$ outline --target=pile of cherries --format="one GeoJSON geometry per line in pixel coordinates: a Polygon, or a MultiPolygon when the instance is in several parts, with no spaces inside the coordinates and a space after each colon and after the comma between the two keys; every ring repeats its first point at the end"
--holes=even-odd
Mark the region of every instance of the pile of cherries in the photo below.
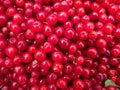
{"type": "Polygon", "coordinates": [[[120,21],[120,0],[0,0],[0,90],[117,90],[120,85],[120,21]],[[110,85],[105,88],[105,81],[109,79],[113,81],[117,85],[110,85]]]}

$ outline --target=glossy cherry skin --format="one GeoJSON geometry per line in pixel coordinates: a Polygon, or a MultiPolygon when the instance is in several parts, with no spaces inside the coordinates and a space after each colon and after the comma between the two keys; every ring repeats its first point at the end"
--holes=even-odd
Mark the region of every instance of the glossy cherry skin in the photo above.
{"type": "Polygon", "coordinates": [[[19,84],[23,85],[24,84],[28,82],[28,79],[26,75],[20,75],[19,77],[18,75],[18,80],[19,84]]]}
{"type": "Polygon", "coordinates": [[[74,88],[75,90],[79,89],[82,90],[84,87],[84,85],[82,81],[78,79],[73,82],[74,88]]]}
{"type": "Polygon", "coordinates": [[[0,24],[1,22],[0,26],[4,26],[5,25],[7,21],[7,17],[4,15],[0,15],[0,24]]]}
{"type": "Polygon", "coordinates": [[[0,0],[0,53],[0,89],[3,90],[116,90],[120,85],[120,75],[119,77],[120,69],[120,21],[120,0],[33,0],[0,0]],[[108,79],[113,81],[116,85],[114,86],[110,85],[106,87],[104,84],[108,79]]]}
{"type": "Polygon", "coordinates": [[[31,30],[34,32],[41,32],[43,28],[43,26],[41,22],[37,21],[33,22],[33,23],[31,27],[33,28],[31,30]]]}
{"type": "Polygon", "coordinates": [[[53,52],[52,57],[52,59],[56,62],[61,62],[63,59],[63,54],[60,52],[53,52]]]}
{"type": "Polygon", "coordinates": [[[39,50],[35,52],[37,53],[34,54],[34,58],[39,61],[41,61],[45,59],[46,55],[43,51],[39,50]]]}
{"type": "Polygon", "coordinates": [[[9,57],[15,57],[13,56],[17,55],[17,51],[16,47],[12,46],[8,46],[5,50],[6,55],[9,57]]]}
{"type": "Polygon", "coordinates": [[[67,83],[64,79],[60,78],[61,79],[58,79],[56,84],[58,88],[63,89],[65,89],[67,85],[67,83]]]}
{"type": "Polygon", "coordinates": [[[67,13],[65,11],[61,11],[58,15],[58,19],[60,22],[64,22],[67,21],[68,17],[67,13]]]}

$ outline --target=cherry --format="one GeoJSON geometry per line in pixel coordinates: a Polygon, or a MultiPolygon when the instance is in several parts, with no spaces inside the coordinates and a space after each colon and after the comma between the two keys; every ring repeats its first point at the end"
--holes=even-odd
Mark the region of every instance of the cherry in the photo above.
{"type": "Polygon", "coordinates": [[[52,57],[52,59],[56,62],[61,62],[63,58],[63,54],[60,52],[53,52],[52,57]]]}
{"type": "Polygon", "coordinates": [[[1,22],[0,27],[5,25],[7,21],[7,17],[6,16],[1,14],[0,17],[0,24],[1,22]]]}
{"type": "Polygon", "coordinates": [[[23,0],[16,0],[16,5],[20,7],[23,7],[25,3],[25,1],[23,0]]]}
{"type": "Polygon", "coordinates": [[[24,73],[24,66],[20,65],[19,66],[15,66],[14,68],[14,72],[18,75],[20,75],[24,73]]]}
{"type": "Polygon", "coordinates": [[[72,73],[73,69],[72,70],[72,65],[68,64],[64,67],[64,71],[67,75],[68,74],[72,73]]]}
{"type": "Polygon", "coordinates": [[[47,90],[47,86],[45,85],[41,85],[43,86],[40,86],[39,90],[47,90]]]}
{"type": "Polygon", "coordinates": [[[33,71],[31,74],[31,77],[36,78],[38,78],[40,75],[41,74],[37,71],[33,71]]]}
{"type": "MultiPolygon", "coordinates": [[[[30,3],[30,7],[32,8],[32,4],[33,6],[33,10],[35,13],[39,13],[39,12],[42,8],[40,4],[39,3],[35,3],[34,6],[33,3],[30,3]]],[[[28,6],[27,8],[29,8],[28,6]]]]}
{"type": "Polygon", "coordinates": [[[37,19],[33,18],[28,18],[30,19],[27,19],[26,23],[27,27],[32,27],[32,25],[35,21],[37,19]]]}
{"type": "Polygon", "coordinates": [[[108,71],[108,75],[111,77],[116,76],[117,72],[115,71],[117,70],[111,69],[108,71]]]}
{"type": "Polygon", "coordinates": [[[85,9],[81,7],[77,9],[77,15],[79,16],[83,16],[85,13],[85,9]]]}
{"type": "Polygon", "coordinates": [[[13,57],[17,54],[17,50],[16,47],[12,46],[8,46],[7,48],[6,46],[5,52],[8,57],[13,57]]]}
{"type": "Polygon", "coordinates": [[[68,15],[71,17],[75,15],[75,8],[70,8],[68,11],[68,15]]]}
{"type": "Polygon", "coordinates": [[[96,42],[97,47],[100,48],[105,48],[107,43],[106,42],[104,39],[98,39],[96,42]]]}
{"type": "Polygon", "coordinates": [[[106,14],[100,14],[99,19],[100,21],[104,23],[107,22],[108,18],[106,14]],[[103,20],[104,20],[104,21],[103,22],[103,20]]]}
{"type": "Polygon", "coordinates": [[[47,42],[45,42],[43,46],[43,48],[44,52],[49,53],[53,51],[53,45],[52,47],[51,43],[47,42]]]}
{"type": "Polygon", "coordinates": [[[5,49],[7,47],[7,43],[6,40],[2,39],[0,41],[0,49],[5,49]]]}
{"type": "Polygon", "coordinates": [[[21,32],[21,28],[20,27],[18,24],[12,24],[10,28],[11,31],[15,34],[17,34],[21,32]]]}
{"type": "Polygon", "coordinates": [[[37,60],[33,60],[31,64],[25,68],[29,70],[27,71],[30,72],[33,70],[38,70],[40,67],[40,65],[38,61],[37,60]]]}
{"type": "Polygon", "coordinates": [[[120,85],[120,80],[119,82],[120,78],[119,76],[116,80],[116,84],[119,85],[120,85]]]}
{"type": "Polygon", "coordinates": [[[77,46],[74,44],[72,44],[70,45],[68,50],[70,54],[73,54],[77,52],[77,46]]]}
{"type": "Polygon", "coordinates": [[[53,6],[54,10],[57,11],[61,10],[61,3],[59,2],[55,2],[53,6]]]}
{"type": "Polygon", "coordinates": [[[62,68],[63,70],[63,65],[60,63],[54,63],[52,68],[53,70],[53,72],[57,73],[61,72],[62,68]]]}
{"type": "Polygon", "coordinates": [[[91,6],[91,1],[84,1],[83,6],[85,9],[89,9],[91,6]]]}
{"type": "Polygon", "coordinates": [[[23,18],[21,14],[17,14],[17,13],[13,15],[13,22],[17,24],[21,23],[22,21],[23,23],[23,18]]]}
{"type": "Polygon", "coordinates": [[[120,38],[119,32],[120,34],[120,29],[118,28],[116,28],[113,33],[114,36],[118,38],[120,38]]]}
{"type": "Polygon", "coordinates": [[[81,31],[79,34],[80,41],[81,40],[86,40],[88,37],[88,33],[85,31],[81,31]]]}
{"type": "Polygon", "coordinates": [[[110,58],[109,63],[111,66],[114,66],[119,64],[118,59],[116,58],[110,58]]]}
{"type": "Polygon", "coordinates": [[[69,2],[65,1],[62,1],[61,4],[61,9],[66,10],[68,10],[70,7],[69,2]]]}
{"type": "Polygon", "coordinates": [[[20,65],[22,61],[20,56],[15,56],[13,59],[13,63],[16,65],[20,65]]]}
{"type": "Polygon", "coordinates": [[[6,12],[6,14],[10,17],[11,17],[17,12],[15,8],[11,7],[9,7],[6,12]]]}
{"type": "Polygon", "coordinates": [[[77,15],[72,18],[72,22],[75,24],[79,23],[80,19],[81,18],[77,15]]]}
{"type": "Polygon", "coordinates": [[[120,13],[118,11],[116,14],[116,19],[119,20],[120,20],[120,13]]]}
{"type": "Polygon", "coordinates": [[[53,34],[53,30],[51,26],[52,25],[45,25],[44,28],[44,35],[49,36],[52,34],[53,34]]]}
{"type": "Polygon", "coordinates": [[[58,43],[59,39],[56,34],[53,34],[49,36],[48,41],[49,42],[54,45],[58,43]]]}
{"type": "Polygon", "coordinates": [[[116,90],[116,87],[114,86],[109,86],[108,85],[107,90],[116,90]]]}
{"type": "Polygon", "coordinates": [[[98,66],[98,68],[99,72],[103,73],[106,72],[107,69],[105,65],[102,64],[98,66]]]}
{"type": "Polygon", "coordinates": [[[83,68],[81,66],[77,65],[72,69],[74,70],[74,74],[77,75],[79,75],[83,73],[83,68]]]}
{"type": "Polygon", "coordinates": [[[55,28],[55,33],[58,37],[62,36],[64,32],[64,28],[60,26],[59,26],[55,28]]]}
{"type": "Polygon", "coordinates": [[[88,15],[84,15],[82,18],[82,22],[85,23],[89,22],[90,21],[90,17],[88,15]]]}
{"type": "Polygon", "coordinates": [[[18,40],[16,43],[16,46],[19,50],[24,51],[26,49],[27,45],[26,41],[22,40],[18,40]]]}
{"type": "Polygon", "coordinates": [[[9,90],[9,86],[7,85],[6,85],[2,87],[2,90],[9,90]]]}
{"type": "Polygon", "coordinates": [[[15,81],[14,80],[11,84],[11,89],[14,89],[12,90],[17,89],[18,89],[18,85],[19,86],[17,82],[15,81]]]}
{"type": "MultiPolygon", "coordinates": [[[[45,14],[49,14],[52,13],[52,8],[49,6],[45,6],[44,9],[45,14]]],[[[46,2],[47,2],[47,1],[46,0],[46,2]]]]}
{"type": "Polygon", "coordinates": [[[93,11],[99,11],[100,10],[100,6],[99,3],[94,3],[96,2],[92,3],[91,8],[93,11]]]}
{"type": "Polygon", "coordinates": [[[89,48],[87,54],[89,58],[93,58],[93,59],[97,57],[98,53],[96,49],[97,48],[89,48]]]}
{"type": "Polygon", "coordinates": [[[114,57],[118,57],[120,53],[119,54],[119,49],[115,48],[113,48],[111,52],[114,57]]]}
{"type": "Polygon", "coordinates": [[[119,63],[116,67],[117,71],[120,72],[120,65],[119,63]]]}
{"type": "Polygon", "coordinates": [[[41,61],[45,59],[46,55],[43,51],[39,50],[35,52],[34,57],[36,60],[41,61]]]}
{"type": "Polygon", "coordinates": [[[40,43],[44,42],[45,38],[45,35],[41,34],[42,33],[37,33],[35,37],[35,41],[38,43],[40,43]]]}
{"type": "Polygon", "coordinates": [[[66,38],[71,39],[73,39],[75,35],[75,32],[71,29],[67,29],[65,32],[65,34],[66,38]]]}
{"type": "Polygon", "coordinates": [[[28,17],[32,17],[33,15],[33,10],[31,8],[27,8],[25,11],[25,15],[28,17]]]}
{"type": "Polygon", "coordinates": [[[39,90],[39,86],[33,85],[35,86],[32,86],[30,90],[39,90]]]}
{"type": "Polygon", "coordinates": [[[32,85],[36,85],[38,82],[39,81],[35,78],[30,78],[30,84],[32,85]]]}
{"type": "Polygon", "coordinates": [[[33,28],[31,30],[34,32],[41,32],[43,28],[43,26],[41,22],[37,21],[33,22],[33,23],[31,27],[33,28]]]}
{"type": "Polygon", "coordinates": [[[80,89],[78,90],[82,90],[84,88],[84,84],[83,81],[79,80],[81,79],[76,79],[75,81],[74,79],[73,86],[74,84],[74,89],[76,90],[80,89]]]}
{"type": "Polygon", "coordinates": [[[72,28],[73,27],[73,23],[70,21],[68,21],[64,23],[64,28],[68,29],[66,28],[72,28]]]}
{"type": "Polygon", "coordinates": [[[52,66],[52,62],[49,60],[44,60],[41,64],[41,68],[47,70],[52,66]]]}
{"type": "Polygon", "coordinates": [[[67,83],[64,79],[60,78],[58,79],[56,84],[58,88],[63,89],[65,89],[67,87],[67,83]]]}
{"type": "Polygon", "coordinates": [[[119,0],[33,0],[0,0],[0,36],[0,85],[1,90],[28,90],[64,90],[116,90],[120,84],[119,80],[120,64],[119,65],[120,57],[120,22],[119,24],[120,18],[120,4],[119,0]],[[105,87],[104,84],[108,79],[112,80],[117,85],[112,87],[112,85],[105,87]]]}
{"type": "Polygon", "coordinates": [[[77,41],[76,45],[77,43],[77,48],[80,49],[84,49],[85,47],[85,42],[83,41],[77,41]]]}
{"type": "MultiPolygon", "coordinates": [[[[44,12],[41,12],[37,13],[37,15],[36,16],[39,21],[44,21],[46,16],[44,12]]],[[[35,8],[35,12],[39,12],[38,11],[40,8],[40,5],[39,7],[36,3],[33,7],[34,10],[35,8]],[[38,10],[37,10],[37,9],[38,9],[38,10]]]]}
{"type": "Polygon", "coordinates": [[[48,16],[46,20],[48,24],[53,25],[55,25],[57,22],[57,18],[58,20],[57,15],[53,14],[52,14],[48,16]]]}
{"type": "Polygon", "coordinates": [[[66,22],[68,18],[68,16],[66,12],[65,11],[61,11],[58,15],[58,20],[61,22],[66,22]]]}
{"type": "Polygon", "coordinates": [[[77,33],[78,32],[79,32],[83,30],[83,24],[82,23],[78,23],[79,24],[76,24],[75,28],[77,33]]]}
{"type": "Polygon", "coordinates": [[[65,38],[61,38],[59,42],[59,44],[60,48],[65,49],[67,49],[69,46],[69,42],[70,44],[69,39],[65,38]]]}
{"type": "Polygon", "coordinates": [[[18,76],[18,80],[17,78],[18,83],[22,85],[28,82],[28,77],[27,76],[23,74],[23,75],[18,76]]]}
{"type": "Polygon", "coordinates": [[[97,21],[98,19],[98,13],[96,12],[91,12],[90,15],[90,19],[93,21],[97,21]]]}
{"type": "Polygon", "coordinates": [[[79,55],[76,59],[76,64],[78,65],[82,65],[83,64],[85,60],[84,57],[80,56],[79,55]]]}
{"type": "Polygon", "coordinates": [[[113,30],[113,25],[110,23],[106,24],[103,28],[103,32],[107,34],[111,34],[113,30]]]}
{"type": "Polygon", "coordinates": [[[50,84],[55,83],[57,79],[57,75],[54,73],[50,73],[47,77],[47,82],[50,84]]]}
{"type": "Polygon", "coordinates": [[[52,84],[51,83],[48,87],[49,90],[57,90],[57,89],[56,85],[52,84]]]}
{"type": "Polygon", "coordinates": [[[23,62],[28,63],[32,61],[32,55],[29,53],[24,53],[22,56],[23,62]]]}
{"type": "Polygon", "coordinates": [[[94,23],[90,22],[87,22],[84,27],[86,31],[90,32],[90,31],[94,30],[95,26],[94,23]]]}

